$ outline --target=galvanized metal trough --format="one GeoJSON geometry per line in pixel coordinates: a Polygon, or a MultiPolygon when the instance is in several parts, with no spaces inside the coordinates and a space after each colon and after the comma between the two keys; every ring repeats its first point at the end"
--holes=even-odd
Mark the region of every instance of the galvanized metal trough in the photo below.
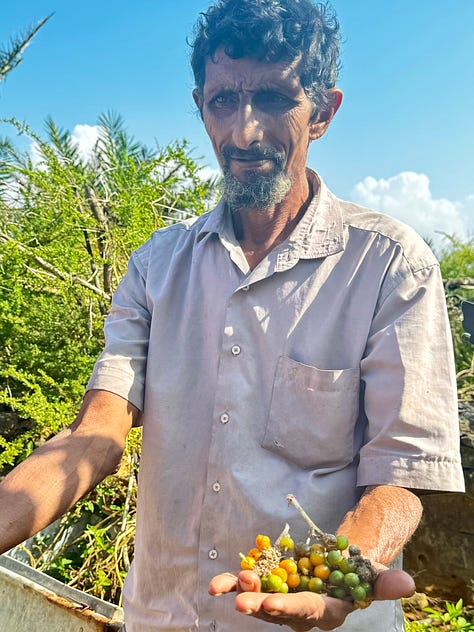
{"type": "Polygon", "coordinates": [[[114,632],[121,630],[123,623],[123,613],[121,608],[68,586],[25,564],[6,555],[0,555],[0,631],[5,632],[114,632]]]}

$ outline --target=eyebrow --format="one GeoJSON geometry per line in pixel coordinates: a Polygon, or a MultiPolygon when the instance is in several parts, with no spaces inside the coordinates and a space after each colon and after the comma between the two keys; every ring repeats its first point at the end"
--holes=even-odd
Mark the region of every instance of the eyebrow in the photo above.
{"type": "Polygon", "coordinates": [[[303,85],[296,86],[292,84],[271,81],[271,83],[261,84],[252,89],[242,89],[238,87],[224,84],[211,86],[206,90],[206,85],[205,88],[205,96],[208,98],[220,93],[236,93],[245,92],[251,94],[266,92],[281,92],[293,98],[304,92],[303,85]]]}

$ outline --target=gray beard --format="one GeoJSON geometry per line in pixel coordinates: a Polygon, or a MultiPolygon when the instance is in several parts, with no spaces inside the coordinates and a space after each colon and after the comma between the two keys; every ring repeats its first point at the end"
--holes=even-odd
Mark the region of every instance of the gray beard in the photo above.
{"type": "Polygon", "coordinates": [[[229,206],[231,210],[238,210],[244,207],[261,210],[265,210],[274,205],[283,201],[291,188],[291,179],[282,171],[268,176],[259,176],[250,182],[243,183],[226,171],[222,177],[219,184],[222,196],[229,206]]]}

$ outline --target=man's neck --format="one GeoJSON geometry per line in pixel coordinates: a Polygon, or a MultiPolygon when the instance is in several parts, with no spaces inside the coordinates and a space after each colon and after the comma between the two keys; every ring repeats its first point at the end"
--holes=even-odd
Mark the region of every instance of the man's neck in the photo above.
{"type": "Polygon", "coordinates": [[[314,194],[307,178],[298,186],[294,185],[281,203],[273,205],[266,209],[245,208],[234,211],[232,215],[235,235],[239,242],[251,269],[255,268],[271,250],[287,239],[304,214],[314,194]]]}

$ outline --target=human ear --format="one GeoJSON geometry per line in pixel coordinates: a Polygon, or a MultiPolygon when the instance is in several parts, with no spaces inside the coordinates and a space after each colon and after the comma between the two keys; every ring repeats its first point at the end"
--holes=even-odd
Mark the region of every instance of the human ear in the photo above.
{"type": "Polygon", "coordinates": [[[342,101],[343,95],[342,91],[338,88],[332,88],[326,91],[328,102],[327,106],[323,110],[317,111],[310,122],[310,142],[323,136],[333,118],[340,106],[342,101]]]}
{"type": "Polygon", "coordinates": [[[200,92],[197,88],[195,88],[192,93],[193,98],[196,105],[202,118],[202,107],[203,101],[202,96],[200,92]]]}

